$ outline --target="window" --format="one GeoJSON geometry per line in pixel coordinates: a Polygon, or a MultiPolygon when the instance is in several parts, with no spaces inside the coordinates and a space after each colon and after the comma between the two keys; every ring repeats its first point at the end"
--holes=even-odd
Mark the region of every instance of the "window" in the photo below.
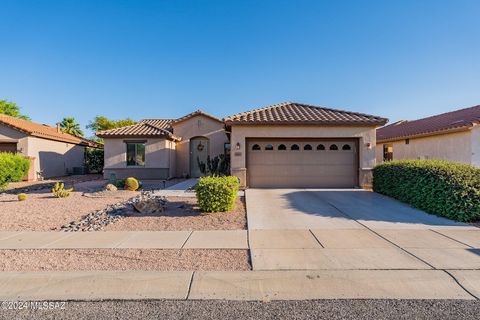
{"type": "Polygon", "coordinates": [[[408,144],[410,143],[410,139],[405,139],[405,144],[409,145],[408,144]]]}
{"type": "Polygon", "coordinates": [[[312,146],[310,144],[306,144],[303,149],[305,150],[309,150],[307,151],[312,150],[312,146]]]}
{"type": "Polygon", "coordinates": [[[342,148],[342,150],[348,151],[346,150],[351,150],[351,146],[348,144],[344,144],[342,148]]]}
{"type": "Polygon", "coordinates": [[[145,164],[145,143],[128,142],[126,143],[127,151],[127,166],[144,166],[145,164]]]}
{"type": "Polygon", "coordinates": [[[265,150],[270,151],[272,151],[274,149],[273,146],[274,145],[268,144],[265,146],[265,150]]]}
{"type": "Polygon", "coordinates": [[[384,144],[383,147],[383,160],[385,161],[389,161],[393,160],[393,144],[384,144]]]}
{"type": "Polygon", "coordinates": [[[325,150],[325,146],[323,144],[319,144],[317,147],[317,150],[325,150]]]}
{"type": "Polygon", "coordinates": [[[281,143],[278,147],[278,150],[287,150],[286,145],[282,144],[281,143]]]}
{"type": "Polygon", "coordinates": [[[331,144],[333,145],[330,145],[329,149],[334,151],[338,150],[338,146],[335,144],[331,144]]]}
{"type": "Polygon", "coordinates": [[[260,146],[258,144],[254,144],[252,147],[252,150],[261,150],[260,146]]]}
{"type": "Polygon", "coordinates": [[[296,150],[294,151],[299,150],[300,150],[299,146],[296,144],[294,144],[291,146],[291,150],[296,150]]]}

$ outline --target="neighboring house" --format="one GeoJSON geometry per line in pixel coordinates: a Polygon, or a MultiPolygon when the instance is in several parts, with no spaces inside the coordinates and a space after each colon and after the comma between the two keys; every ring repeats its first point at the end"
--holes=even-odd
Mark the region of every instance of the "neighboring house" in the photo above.
{"type": "Polygon", "coordinates": [[[412,159],[441,159],[470,164],[480,166],[480,105],[468,108],[459,110],[412,121],[400,121],[381,128],[377,130],[377,138],[376,157],[378,163],[389,160],[412,159]]]}
{"type": "Polygon", "coordinates": [[[5,115],[0,113],[0,152],[8,152],[19,153],[31,159],[31,168],[28,176],[28,180],[36,180],[42,178],[47,178],[63,176],[74,172],[74,168],[79,168],[84,166],[84,153],[86,147],[97,148],[101,146],[92,141],[61,132],[60,129],[5,115]]]}
{"type": "Polygon", "coordinates": [[[388,120],[380,117],[358,113],[289,102],[241,113],[222,119],[197,111],[178,119],[146,119],[135,125],[96,133],[105,140],[105,162],[104,175],[105,179],[133,176],[143,179],[165,179],[177,177],[201,177],[197,159],[204,162],[208,155],[212,157],[221,154],[231,154],[231,174],[239,178],[242,187],[348,187],[365,186],[371,184],[371,171],[375,164],[375,136],[376,128],[385,124],[388,120]]]}

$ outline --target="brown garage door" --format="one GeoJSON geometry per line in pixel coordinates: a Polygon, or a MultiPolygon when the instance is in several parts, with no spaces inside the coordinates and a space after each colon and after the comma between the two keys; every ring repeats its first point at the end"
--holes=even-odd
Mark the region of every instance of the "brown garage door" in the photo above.
{"type": "Polygon", "coordinates": [[[247,144],[247,163],[248,183],[249,187],[308,188],[348,188],[357,186],[358,170],[357,140],[337,139],[277,139],[273,140],[263,139],[248,139],[247,144]]]}
{"type": "Polygon", "coordinates": [[[17,144],[15,143],[0,143],[0,152],[7,152],[16,153],[17,149],[17,144]]]}

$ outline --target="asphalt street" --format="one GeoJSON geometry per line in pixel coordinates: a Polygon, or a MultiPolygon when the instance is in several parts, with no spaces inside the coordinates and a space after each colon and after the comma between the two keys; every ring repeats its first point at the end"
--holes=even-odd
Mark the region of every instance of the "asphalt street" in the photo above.
{"type": "Polygon", "coordinates": [[[209,300],[199,301],[169,300],[151,301],[112,301],[66,302],[64,309],[42,310],[34,310],[30,308],[19,310],[1,310],[0,319],[127,319],[131,320],[140,319],[240,319],[351,319],[467,319],[478,319],[480,312],[480,301],[476,300],[467,301],[463,300],[324,300],[256,302],[209,300]]]}

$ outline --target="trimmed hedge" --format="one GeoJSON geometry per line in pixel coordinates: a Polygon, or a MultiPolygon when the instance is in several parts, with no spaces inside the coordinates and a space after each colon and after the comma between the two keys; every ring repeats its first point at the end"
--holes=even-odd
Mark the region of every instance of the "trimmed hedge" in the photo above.
{"type": "Polygon", "coordinates": [[[16,182],[21,181],[27,175],[29,168],[30,164],[30,160],[19,154],[17,154],[2,152],[4,153],[0,153],[0,189],[4,189],[9,182],[16,182]]]}
{"type": "Polygon", "coordinates": [[[238,195],[239,185],[238,178],[233,176],[209,176],[200,178],[198,183],[195,188],[198,202],[201,211],[206,212],[227,212],[233,210],[235,206],[235,202],[238,195]]]}
{"type": "Polygon", "coordinates": [[[399,161],[390,161],[376,166],[373,171],[373,187],[376,192],[392,197],[429,213],[446,217],[454,220],[466,222],[480,220],[480,169],[470,165],[440,160],[401,160],[399,161]]]}

